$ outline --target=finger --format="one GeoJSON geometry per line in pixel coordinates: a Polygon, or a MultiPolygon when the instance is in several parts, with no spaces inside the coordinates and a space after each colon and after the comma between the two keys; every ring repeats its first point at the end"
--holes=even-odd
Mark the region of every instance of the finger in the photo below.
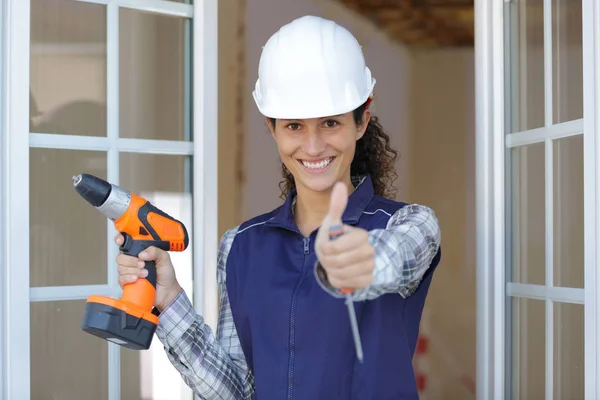
{"type": "Polygon", "coordinates": [[[118,282],[122,289],[125,285],[136,282],[139,278],[138,276],[134,275],[122,275],[124,276],[119,276],[118,281],[118,282]]]}
{"type": "Polygon", "coordinates": [[[374,263],[374,251],[372,246],[364,246],[360,247],[355,247],[342,252],[336,252],[327,254],[324,252],[320,259],[322,264],[328,268],[326,269],[331,269],[344,268],[350,265],[366,263],[370,261],[374,263]]]}
{"type": "Polygon", "coordinates": [[[131,275],[143,277],[147,276],[148,272],[146,269],[142,268],[137,268],[127,267],[119,264],[118,271],[119,276],[131,275]]]}
{"type": "Polygon", "coordinates": [[[140,268],[144,267],[145,263],[136,257],[131,256],[124,254],[119,254],[116,258],[116,263],[123,266],[130,267],[135,267],[140,268]]]}
{"type": "Polygon", "coordinates": [[[326,272],[328,277],[332,277],[339,280],[350,280],[355,277],[359,277],[363,275],[373,275],[374,263],[371,261],[364,261],[346,265],[342,268],[326,268],[326,272]]]}
{"type": "Polygon", "coordinates": [[[367,251],[372,247],[369,242],[368,233],[363,230],[345,230],[345,234],[333,240],[320,243],[321,251],[323,255],[334,254],[356,250],[367,251]]]}
{"type": "Polygon", "coordinates": [[[120,246],[121,245],[124,243],[124,239],[123,235],[119,233],[119,234],[116,235],[114,239],[115,243],[120,246]]]}
{"type": "Polygon", "coordinates": [[[334,186],[331,194],[329,208],[328,213],[325,218],[322,225],[327,229],[332,225],[337,224],[341,224],[343,214],[347,205],[348,197],[348,190],[345,184],[341,182],[337,182],[334,186]]]}
{"type": "Polygon", "coordinates": [[[334,287],[340,289],[361,289],[367,287],[371,284],[373,279],[372,272],[364,272],[365,267],[360,265],[356,265],[349,268],[328,271],[327,276],[329,283],[334,287]]]}
{"type": "Polygon", "coordinates": [[[141,260],[148,261],[154,261],[158,264],[167,261],[168,257],[168,253],[163,250],[158,248],[154,246],[150,246],[139,254],[138,256],[141,260]]]}

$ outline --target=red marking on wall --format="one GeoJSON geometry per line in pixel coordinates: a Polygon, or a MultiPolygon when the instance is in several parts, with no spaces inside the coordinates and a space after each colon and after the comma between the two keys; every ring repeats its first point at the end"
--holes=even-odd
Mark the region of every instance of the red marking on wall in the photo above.
{"type": "Polygon", "coordinates": [[[427,379],[425,375],[423,374],[416,374],[416,380],[417,388],[419,392],[423,392],[425,390],[426,386],[426,381],[427,379]]]}
{"type": "Polygon", "coordinates": [[[419,336],[417,340],[416,348],[415,351],[416,355],[424,355],[428,350],[429,344],[429,340],[427,337],[423,336],[419,336]]]}
{"type": "Polygon", "coordinates": [[[427,376],[428,370],[426,360],[428,354],[429,348],[429,339],[422,331],[417,340],[415,350],[414,360],[415,372],[415,378],[418,391],[422,396],[427,388],[427,376]]]}
{"type": "Polygon", "coordinates": [[[461,378],[461,382],[467,387],[470,392],[470,393],[475,394],[476,392],[476,385],[474,381],[471,377],[466,375],[462,375],[461,378]]]}

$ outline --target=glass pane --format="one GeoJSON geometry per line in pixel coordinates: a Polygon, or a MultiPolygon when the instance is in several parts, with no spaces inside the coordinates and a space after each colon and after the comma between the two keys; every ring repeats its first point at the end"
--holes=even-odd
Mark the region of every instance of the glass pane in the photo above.
{"type": "Polygon", "coordinates": [[[100,399],[108,399],[108,356],[107,342],[84,332],[80,328],[85,309],[85,300],[76,301],[38,302],[31,303],[31,399],[50,399],[75,400],[95,398],[100,399]]]}
{"type": "Polygon", "coordinates": [[[31,0],[30,96],[30,131],[35,132],[89,136],[106,136],[106,6],[69,0],[31,0]]]}
{"type": "Polygon", "coordinates": [[[107,219],[91,205],[81,198],[72,186],[72,176],[84,172],[106,179],[106,153],[102,152],[44,149],[31,148],[30,153],[30,277],[32,287],[95,284],[107,284],[107,219]]]}
{"type": "Polygon", "coordinates": [[[543,19],[543,0],[521,0],[510,4],[510,48],[506,50],[510,61],[510,71],[507,83],[510,88],[507,97],[511,106],[511,121],[508,128],[509,133],[537,128],[544,126],[545,113],[544,108],[544,76],[543,19]]]}
{"type": "Polygon", "coordinates": [[[583,159],[583,135],[575,136],[554,141],[554,201],[554,285],[580,288],[584,288],[584,182],[583,159]]]}
{"type": "Polygon", "coordinates": [[[558,123],[583,118],[583,76],[582,43],[582,0],[553,0],[552,4],[553,56],[553,122],[558,123]]]}
{"type": "Polygon", "coordinates": [[[543,399],[545,395],[545,307],[544,301],[519,298],[512,298],[512,341],[511,345],[512,359],[512,399],[543,399]]]}
{"type": "Polygon", "coordinates": [[[120,12],[119,93],[120,137],[131,138],[184,140],[184,33],[185,19],[143,12],[121,7],[120,12]]]}
{"type": "Polygon", "coordinates": [[[554,398],[576,400],[585,398],[584,393],[584,306],[577,304],[567,304],[555,303],[554,309],[554,398]]]}
{"type": "Polygon", "coordinates": [[[511,149],[512,167],[512,211],[512,275],[510,280],[514,282],[545,285],[545,279],[545,149],[543,143],[540,143],[511,149]]]}
{"type": "MultiPolygon", "coordinates": [[[[191,238],[192,228],[192,203],[188,167],[192,157],[184,156],[120,153],[120,186],[143,197],[168,214],[184,223],[191,238]]],[[[162,345],[155,335],[150,350],[142,352],[123,349],[121,361],[121,394],[123,399],[192,399],[190,390],[168,360],[162,345]]],[[[190,246],[183,252],[171,252],[170,256],[176,271],[177,279],[190,298],[193,298],[192,253],[190,246]]]]}

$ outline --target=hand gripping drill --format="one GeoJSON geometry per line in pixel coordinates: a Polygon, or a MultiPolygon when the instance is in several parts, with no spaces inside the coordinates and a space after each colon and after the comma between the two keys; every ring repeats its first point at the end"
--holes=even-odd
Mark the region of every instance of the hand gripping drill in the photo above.
{"type": "MultiPolygon", "coordinates": [[[[143,198],[95,176],[87,174],[81,174],[73,177],[74,188],[82,197],[113,222],[115,227],[124,237],[124,242],[119,249],[126,255],[136,256],[151,245],[166,251],[184,251],[189,243],[188,233],[183,223],[168,215],[143,198]]],[[[120,299],[94,295],[88,297],[81,327],[86,332],[130,349],[140,350],[149,348],[158,323],[158,318],[153,312],[156,290],[156,266],[154,261],[146,262],[145,267],[148,271],[147,278],[139,278],[136,282],[125,285],[120,299]]]]}

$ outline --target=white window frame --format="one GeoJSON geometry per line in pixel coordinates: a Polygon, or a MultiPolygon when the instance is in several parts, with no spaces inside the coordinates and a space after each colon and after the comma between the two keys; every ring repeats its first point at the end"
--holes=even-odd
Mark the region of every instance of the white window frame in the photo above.
{"type": "Polygon", "coordinates": [[[4,340],[5,356],[3,360],[4,390],[5,398],[29,398],[30,391],[29,366],[30,355],[29,342],[29,222],[28,183],[23,185],[23,178],[29,177],[28,141],[29,119],[29,70],[27,50],[29,46],[29,1],[12,0],[5,3],[4,25],[4,67],[3,108],[5,112],[2,126],[3,142],[2,154],[3,158],[3,209],[2,220],[3,238],[6,243],[3,256],[3,269],[6,273],[5,279],[2,283],[4,306],[4,340]]]}
{"type": "MultiPolygon", "coordinates": [[[[6,2],[0,2],[0,360],[4,360],[6,356],[6,336],[5,332],[6,308],[5,292],[4,283],[7,279],[5,256],[7,250],[3,225],[6,212],[4,207],[6,194],[5,193],[6,171],[5,158],[3,149],[7,148],[7,143],[3,134],[5,130],[6,111],[4,106],[5,100],[5,73],[6,69],[4,64],[6,47],[5,43],[6,17],[7,11],[6,2]]],[[[0,366],[0,398],[6,398],[6,375],[4,366],[0,366]]]]}
{"type": "Polygon", "coordinates": [[[583,0],[583,54],[585,55],[583,63],[584,105],[584,182],[587,183],[584,188],[585,236],[584,250],[585,254],[585,302],[586,308],[584,316],[585,320],[585,398],[600,398],[600,345],[598,341],[600,314],[600,297],[598,292],[600,288],[600,275],[596,272],[600,265],[600,115],[600,4],[595,0],[583,0]]]}
{"type": "MultiPolygon", "coordinates": [[[[29,133],[30,0],[6,0],[0,4],[0,256],[0,398],[30,399],[30,302],[52,299],[85,299],[89,294],[120,295],[114,268],[108,270],[108,284],[71,287],[29,288],[29,147],[107,150],[108,180],[118,184],[118,149],[137,152],[192,155],[193,228],[192,232],[194,288],[194,307],[205,316],[206,322],[215,329],[217,323],[216,252],[218,244],[217,211],[217,108],[218,92],[217,59],[217,0],[197,0],[191,5],[162,0],[75,0],[107,5],[107,98],[118,99],[118,83],[114,79],[118,70],[118,6],[168,15],[192,18],[193,85],[191,89],[193,142],[115,138],[118,127],[118,105],[108,110],[108,135],[104,138],[74,137],[29,133]]],[[[109,342],[109,400],[120,399],[120,366],[118,346],[109,342]]],[[[107,220],[107,234],[110,241],[114,235],[114,226],[107,220]]],[[[109,246],[109,260],[114,260],[117,249],[109,246]]]]}
{"type": "MultiPolygon", "coordinates": [[[[600,398],[600,347],[598,343],[600,300],[598,293],[600,277],[596,270],[600,265],[600,193],[600,76],[600,4],[595,0],[582,0],[583,32],[583,63],[584,119],[552,126],[552,91],[548,89],[545,97],[546,121],[545,128],[505,135],[505,65],[504,54],[505,4],[512,0],[475,0],[476,119],[477,281],[477,399],[498,399],[511,398],[510,383],[505,363],[510,350],[508,343],[510,333],[505,315],[508,302],[512,297],[541,299],[546,301],[546,362],[546,399],[552,399],[553,383],[553,310],[551,301],[584,304],[585,332],[585,398],[600,398]],[[507,246],[505,213],[505,155],[508,148],[530,143],[545,143],[546,155],[546,251],[552,251],[552,162],[552,140],[577,134],[584,134],[584,164],[585,262],[584,269],[585,289],[547,287],[553,283],[552,252],[546,261],[546,286],[514,283],[506,283],[506,256],[507,246]]],[[[545,21],[545,84],[547,89],[552,85],[551,26],[545,21]]],[[[544,20],[550,22],[552,1],[544,0],[544,20]]]]}

